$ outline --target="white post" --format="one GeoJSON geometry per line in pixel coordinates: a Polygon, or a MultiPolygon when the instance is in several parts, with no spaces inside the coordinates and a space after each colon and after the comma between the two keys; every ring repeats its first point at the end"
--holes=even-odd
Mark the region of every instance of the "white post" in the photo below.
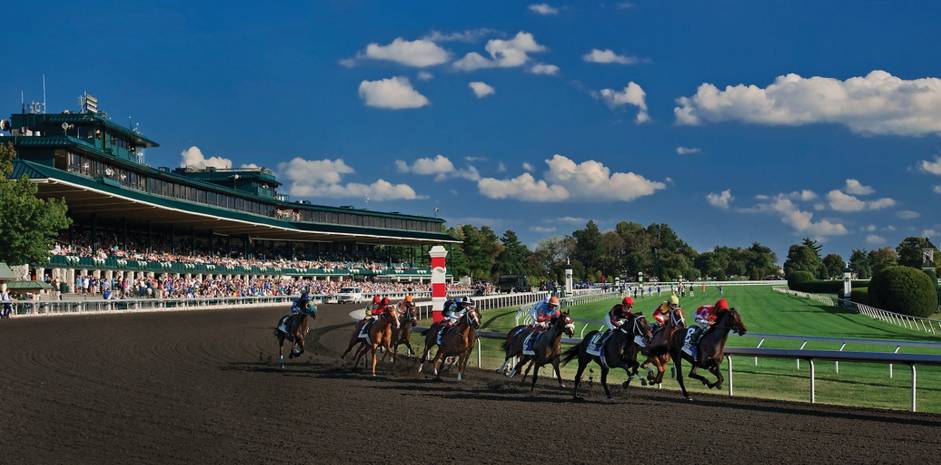
{"type": "Polygon", "coordinates": [[[815,403],[815,368],[814,359],[809,359],[810,369],[810,403],[815,403]]]}
{"type": "Polygon", "coordinates": [[[732,355],[727,355],[728,365],[728,392],[730,397],[734,396],[733,395],[733,362],[732,355]]]}
{"type": "Polygon", "coordinates": [[[911,411],[916,413],[916,401],[917,377],[917,373],[916,368],[914,364],[911,365],[912,376],[911,405],[911,411]]]}

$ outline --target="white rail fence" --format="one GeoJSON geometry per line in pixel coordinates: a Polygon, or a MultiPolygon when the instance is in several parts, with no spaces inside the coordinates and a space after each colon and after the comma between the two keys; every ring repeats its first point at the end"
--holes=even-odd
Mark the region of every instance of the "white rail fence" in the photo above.
{"type": "Polygon", "coordinates": [[[836,301],[831,297],[822,295],[802,292],[780,287],[772,287],[773,291],[797,297],[809,299],[830,306],[836,306],[836,301]]]}

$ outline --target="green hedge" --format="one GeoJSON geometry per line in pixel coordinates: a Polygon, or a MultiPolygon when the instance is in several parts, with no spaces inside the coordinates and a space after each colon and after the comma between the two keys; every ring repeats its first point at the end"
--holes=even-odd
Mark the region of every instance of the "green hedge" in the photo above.
{"type": "MultiPolygon", "coordinates": [[[[933,284],[938,282],[938,275],[936,269],[924,269],[925,274],[928,275],[933,284]]],[[[941,286],[936,286],[936,292],[938,296],[938,301],[941,305],[941,286]]]]}
{"type": "MultiPolygon", "coordinates": [[[[803,281],[788,279],[788,285],[791,290],[810,293],[815,293],[836,294],[841,295],[843,292],[844,285],[842,280],[816,280],[814,279],[803,281]]],[[[869,283],[869,280],[854,280],[851,284],[851,288],[867,287],[869,283]]],[[[794,272],[792,276],[802,272],[794,272]]]]}
{"type": "Polygon", "coordinates": [[[931,281],[927,274],[917,269],[904,266],[892,266],[884,269],[877,273],[870,282],[868,295],[870,304],[876,307],[912,316],[926,317],[936,312],[938,307],[938,296],[936,288],[936,283],[931,281]]]}
{"type": "Polygon", "coordinates": [[[815,276],[811,272],[805,271],[797,271],[791,273],[787,276],[788,286],[791,290],[801,290],[797,288],[803,283],[815,280],[815,276]]]}
{"type": "Polygon", "coordinates": [[[861,288],[853,288],[851,294],[850,299],[854,302],[869,305],[869,290],[866,286],[861,288]]]}

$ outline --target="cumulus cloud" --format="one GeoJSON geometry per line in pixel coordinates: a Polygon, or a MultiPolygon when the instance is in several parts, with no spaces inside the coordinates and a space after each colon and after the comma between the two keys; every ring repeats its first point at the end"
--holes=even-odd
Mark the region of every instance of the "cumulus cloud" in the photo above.
{"type": "Polygon", "coordinates": [[[941,155],[935,157],[935,161],[922,160],[919,166],[922,171],[926,173],[937,175],[941,176],[941,155]]]}
{"type": "Polygon", "coordinates": [[[452,177],[464,178],[472,181],[476,181],[480,179],[480,175],[478,171],[475,167],[469,165],[463,169],[457,169],[451,160],[443,155],[439,154],[434,157],[417,158],[412,164],[402,160],[396,160],[395,164],[398,172],[430,176],[435,176],[435,181],[440,181],[452,177]]]}
{"type": "Polygon", "coordinates": [[[676,153],[680,155],[684,155],[701,153],[701,149],[699,148],[679,146],[677,147],[676,148],[676,153]]]}
{"type": "Polygon", "coordinates": [[[521,166],[524,171],[531,172],[535,171],[535,169],[533,165],[527,162],[523,162],[521,166]]]}
{"type": "Polygon", "coordinates": [[[477,29],[472,29],[446,33],[436,30],[432,30],[430,33],[423,37],[423,39],[438,43],[443,42],[451,42],[455,41],[460,42],[467,42],[469,43],[476,42],[487,36],[491,36],[497,33],[495,30],[487,28],[479,28],[477,29]]]}
{"type": "Polygon", "coordinates": [[[495,89],[491,86],[481,81],[475,81],[468,84],[469,87],[477,98],[482,98],[486,97],[495,93],[495,89]]]}
{"type": "Polygon", "coordinates": [[[514,178],[506,179],[484,178],[478,181],[478,190],[486,197],[499,199],[510,198],[519,200],[541,202],[558,202],[568,200],[603,200],[628,202],[666,188],[665,183],[649,180],[633,172],[613,172],[606,166],[598,161],[590,160],[580,163],[574,161],[563,155],[557,154],[545,161],[548,168],[543,174],[543,179],[537,179],[530,173],[526,172],[514,178]]]}
{"type": "Polygon", "coordinates": [[[649,117],[645,100],[646,94],[641,86],[631,81],[620,91],[612,89],[602,89],[599,93],[600,97],[612,108],[616,108],[628,105],[637,107],[639,111],[635,118],[636,124],[641,124],[649,121],[649,117]]]}
{"type": "Polygon", "coordinates": [[[937,185],[933,186],[933,192],[937,194],[941,194],[941,185],[937,185]]]}
{"type": "Polygon", "coordinates": [[[752,207],[737,210],[744,213],[769,213],[777,215],[783,223],[788,224],[795,232],[821,238],[848,234],[848,230],[843,224],[825,219],[814,221],[814,213],[803,210],[794,202],[810,191],[799,191],[801,192],[783,193],[772,196],[760,196],[761,202],[752,207]]]}
{"type": "Polygon", "coordinates": [[[249,163],[245,164],[241,164],[240,169],[261,169],[262,167],[254,163],[249,163]]]}
{"type": "Polygon", "coordinates": [[[710,122],[734,121],[770,125],[800,125],[816,123],[832,123],[844,125],[857,133],[909,135],[941,134],[941,78],[927,78],[907,80],[896,77],[884,71],[875,70],[862,77],[854,77],[844,80],[818,76],[806,78],[793,73],[777,77],[773,83],[764,88],[753,85],[730,85],[721,90],[712,83],[701,84],[693,96],[678,98],[674,113],[678,124],[695,125],[710,122]]]}
{"type": "Polygon", "coordinates": [[[938,231],[932,228],[927,228],[929,229],[924,229],[922,232],[922,236],[926,237],[927,238],[933,238],[937,236],[938,236],[938,231]]]}
{"type": "Polygon", "coordinates": [[[846,193],[856,195],[867,195],[871,194],[876,191],[872,187],[863,185],[860,181],[851,178],[846,180],[844,189],[846,193]]]}
{"type": "Polygon", "coordinates": [[[377,201],[394,200],[409,200],[421,198],[408,184],[393,184],[383,179],[379,179],[370,184],[352,183],[342,183],[343,176],[354,172],[353,168],[340,159],[307,160],[296,156],[292,160],[278,164],[278,168],[282,176],[288,180],[288,193],[294,196],[305,197],[352,198],[364,198],[377,201]]]}
{"type": "Polygon", "coordinates": [[[446,63],[450,58],[449,52],[434,42],[428,39],[406,40],[400,37],[395,39],[390,43],[385,45],[374,43],[368,44],[364,52],[358,53],[356,59],[368,59],[388,61],[407,66],[422,68],[446,63]]]}
{"type": "Polygon", "coordinates": [[[866,243],[870,245],[879,245],[883,244],[887,241],[884,237],[874,234],[868,234],[865,239],[866,243]]]}
{"type": "Polygon", "coordinates": [[[219,156],[213,156],[206,158],[199,147],[192,146],[181,152],[181,160],[180,167],[203,169],[207,168],[228,169],[232,168],[232,160],[219,156]]]}
{"type": "Polygon", "coordinates": [[[559,71],[561,69],[557,66],[552,64],[544,64],[540,63],[532,66],[529,70],[532,74],[543,75],[556,75],[559,71]]]}
{"type": "Polygon", "coordinates": [[[413,88],[410,82],[407,78],[399,76],[375,81],[364,80],[360,83],[358,92],[360,97],[367,106],[392,110],[420,108],[429,104],[429,100],[423,95],[413,88]]]}
{"type": "Polygon", "coordinates": [[[536,42],[532,34],[521,30],[510,40],[498,39],[490,39],[485,46],[485,50],[489,56],[488,58],[476,52],[471,52],[453,63],[454,68],[463,71],[471,71],[486,68],[505,68],[522,66],[530,61],[529,54],[543,52],[547,48],[536,42]]]}
{"type": "Polygon", "coordinates": [[[557,228],[553,226],[532,226],[528,229],[533,232],[546,234],[547,233],[551,233],[556,232],[557,228]]]}
{"type": "Polygon", "coordinates": [[[706,199],[709,204],[717,208],[724,209],[728,209],[731,203],[734,199],[729,188],[719,193],[709,193],[706,195],[706,199]]]}
{"type": "Polygon", "coordinates": [[[857,212],[867,210],[877,210],[891,207],[895,205],[895,201],[890,198],[883,198],[871,201],[864,201],[852,195],[847,194],[839,190],[832,190],[827,195],[827,200],[831,209],[842,212],[857,212]]]}
{"type": "Polygon", "coordinates": [[[416,76],[418,80],[425,81],[426,81],[430,80],[434,78],[433,74],[427,71],[419,71],[416,76]]]}
{"type": "Polygon", "coordinates": [[[910,220],[919,218],[921,215],[917,212],[910,210],[903,210],[896,213],[897,217],[904,220],[910,220]]]}
{"type": "Polygon", "coordinates": [[[545,3],[541,3],[539,4],[532,4],[528,6],[528,9],[533,12],[540,15],[555,15],[559,13],[558,8],[549,5],[545,3]]]}
{"type": "Polygon", "coordinates": [[[588,219],[582,217],[564,216],[557,219],[558,222],[569,224],[586,224],[588,221],[588,219]]]}
{"type": "Polygon", "coordinates": [[[582,58],[586,62],[602,64],[633,64],[638,61],[636,57],[618,54],[610,49],[592,49],[591,51],[583,55],[582,58]]]}

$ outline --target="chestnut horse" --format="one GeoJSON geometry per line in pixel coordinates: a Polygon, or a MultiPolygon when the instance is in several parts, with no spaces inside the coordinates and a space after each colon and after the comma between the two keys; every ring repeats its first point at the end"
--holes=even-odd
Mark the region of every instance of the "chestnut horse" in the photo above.
{"type": "Polygon", "coordinates": [[[361,337],[362,324],[367,324],[368,320],[364,320],[361,324],[355,326],[351,341],[340,358],[344,358],[354,346],[359,346],[355,355],[353,365],[355,368],[368,350],[371,358],[371,375],[376,376],[377,352],[380,348],[384,351],[383,358],[391,353],[394,363],[395,355],[392,351],[392,339],[393,329],[398,327],[399,323],[398,313],[394,306],[387,306],[381,315],[372,321],[365,337],[361,337]]]}
{"type": "MultiPolygon", "coordinates": [[[[440,379],[439,370],[446,357],[459,357],[456,363],[458,368],[457,380],[462,381],[469,357],[477,341],[477,331],[481,324],[480,313],[473,307],[467,307],[464,314],[457,323],[447,329],[443,336],[441,344],[432,360],[433,372],[436,379],[440,379]]],[[[439,323],[421,332],[425,337],[425,345],[418,370],[421,373],[431,347],[436,346],[440,325],[439,323]]]]}
{"type": "Polygon", "coordinates": [[[280,318],[274,330],[274,334],[277,338],[279,347],[278,350],[279,354],[278,361],[281,368],[284,368],[283,347],[284,340],[287,340],[293,343],[289,354],[289,358],[299,357],[304,353],[305,337],[309,333],[310,329],[308,322],[308,316],[312,319],[316,318],[316,313],[300,313],[292,315],[285,315],[280,318]]]}
{"type": "Polygon", "coordinates": [[[686,390],[682,372],[682,360],[686,360],[692,364],[692,368],[689,374],[691,378],[699,380],[709,388],[720,389],[724,380],[720,368],[721,363],[724,356],[724,347],[730,331],[734,331],[740,335],[744,335],[747,331],[738,312],[733,308],[729,310],[717,312],[716,319],[712,326],[704,332],[698,343],[698,355],[695,360],[685,352],[681,350],[685,342],[686,331],[677,331],[674,335],[670,345],[670,354],[676,369],[676,379],[680,386],[684,398],[691,400],[686,390]],[[710,383],[707,379],[696,372],[699,367],[705,369],[717,377],[716,382],[710,383]]]}
{"type": "Polygon", "coordinates": [[[399,345],[405,345],[409,356],[415,353],[410,343],[410,337],[412,329],[417,323],[417,319],[415,305],[407,302],[398,303],[399,311],[399,325],[394,329],[392,338],[393,342],[393,354],[397,353],[397,349],[399,345]]]}
{"type": "MultiPolygon", "coordinates": [[[[535,366],[531,388],[533,392],[537,381],[539,368],[546,364],[552,364],[560,387],[565,388],[560,372],[559,361],[562,352],[561,345],[561,339],[563,334],[573,337],[575,329],[574,321],[570,316],[569,312],[564,312],[560,316],[552,318],[549,323],[549,328],[542,332],[536,333],[534,329],[523,326],[518,326],[510,330],[502,346],[505,352],[505,360],[503,366],[497,371],[506,374],[509,378],[513,378],[527,362],[533,362],[526,368],[526,373],[535,366]],[[532,348],[535,355],[524,355],[523,350],[525,342],[530,335],[535,339],[532,343],[532,348]],[[520,357],[519,361],[513,369],[508,372],[510,360],[515,357],[520,357]]],[[[525,373],[522,381],[525,381],[525,373]]]]}
{"type": "Polygon", "coordinates": [[[628,376],[627,386],[637,373],[638,368],[637,355],[640,351],[640,347],[635,341],[637,337],[642,338],[645,343],[649,343],[651,336],[650,326],[641,314],[633,314],[620,328],[611,330],[598,356],[588,352],[589,345],[594,337],[599,331],[592,331],[577,345],[569,349],[563,354],[562,363],[566,364],[577,357],[579,365],[575,376],[573,398],[579,401],[578,390],[583,373],[588,364],[593,361],[601,367],[601,382],[608,400],[612,397],[607,384],[607,375],[611,368],[623,368],[628,376]]]}
{"type": "Polygon", "coordinates": [[[643,385],[663,383],[662,382],[666,367],[670,360],[670,355],[669,346],[673,339],[675,333],[686,328],[683,312],[679,307],[670,311],[666,320],[662,327],[655,332],[648,347],[643,349],[641,353],[649,357],[640,366],[642,369],[653,363],[657,370],[656,376],[649,368],[646,378],[640,378],[643,385]]]}

